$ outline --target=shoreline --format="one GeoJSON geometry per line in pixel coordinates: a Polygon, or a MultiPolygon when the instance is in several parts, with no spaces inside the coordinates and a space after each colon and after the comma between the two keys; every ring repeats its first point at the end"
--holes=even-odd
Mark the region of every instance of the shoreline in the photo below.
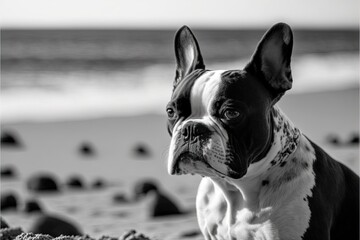
{"type": "MultiPolygon", "coordinates": [[[[40,120],[39,117],[35,119],[25,119],[5,120],[0,117],[0,122],[1,126],[11,125],[26,124],[60,123],[79,122],[93,121],[108,120],[132,118],[145,117],[159,117],[166,118],[165,110],[162,112],[158,110],[150,110],[143,112],[123,113],[112,113],[104,114],[99,116],[95,113],[87,115],[81,116],[71,116],[71,115],[56,119],[54,118],[45,118],[40,120]]],[[[359,84],[351,84],[338,89],[332,89],[322,90],[316,89],[308,91],[292,92],[291,90],[285,94],[285,96],[279,101],[278,105],[287,107],[288,109],[288,105],[295,105],[297,100],[303,98],[312,97],[316,97],[316,95],[335,95],[339,93],[348,94],[352,94],[354,102],[353,104],[359,106],[359,93],[360,88],[359,84]],[[291,101],[291,103],[286,103],[286,101],[291,101]],[[356,95],[358,95],[356,99],[356,95]]],[[[164,101],[164,109],[166,104],[164,101]]]]}

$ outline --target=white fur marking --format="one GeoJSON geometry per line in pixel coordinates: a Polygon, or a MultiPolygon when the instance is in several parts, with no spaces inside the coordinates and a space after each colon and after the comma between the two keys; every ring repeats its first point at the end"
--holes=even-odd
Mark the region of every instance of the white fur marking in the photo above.
{"type": "Polygon", "coordinates": [[[168,162],[167,160],[168,166],[168,173],[171,174],[172,174],[172,170],[175,163],[174,160],[174,155],[176,147],[176,141],[178,140],[178,136],[181,129],[181,128],[178,127],[182,124],[182,121],[180,119],[176,124],[173,129],[173,135],[171,139],[170,148],[169,146],[168,162]]]}
{"type": "Polygon", "coordinates": [[[190,100],[191,104],[191,116],[188,118],[200,118],[206,116],[204,115],[209,115],[209,109],[211,105],[213,98],[218,91],[221,80],[221,74],[225,71],[209,71],[204,74],[199,78],[195,82],[192,88],[190,100]]]}

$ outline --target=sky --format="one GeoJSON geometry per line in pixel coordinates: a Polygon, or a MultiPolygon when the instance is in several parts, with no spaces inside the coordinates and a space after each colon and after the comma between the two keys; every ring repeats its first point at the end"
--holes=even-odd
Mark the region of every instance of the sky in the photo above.
{"type": "Polygon", "coordinates": [[[221,0],[182,0],[178,1],[170,0],[1,0],[1,28],[171,28],[186,24],[194,27],[213,28],[267,27],[273,23],[282,21],[299,28],[359,28],[359,0],[221,0]]]}

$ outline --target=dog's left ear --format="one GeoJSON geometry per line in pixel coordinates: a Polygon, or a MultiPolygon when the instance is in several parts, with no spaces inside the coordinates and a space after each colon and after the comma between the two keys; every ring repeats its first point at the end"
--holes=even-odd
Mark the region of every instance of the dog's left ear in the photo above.
{"type": "Polygon", "coordinates": [[[290,63],[293,45],[293,36],[291,28],[286,23],[278,23],[266,32],[259,44],[249,64],[245,68],[245,70],[262,78],[270,89],[276,102],[287,90],[292,88],[292,79],[290,63]]]}
{"type": "Polygon", "coordinates": [[[175,86],[186,76],[196,69],[205,69],[204,61],[203,60],[198,43],[195,37],[191,31],[187,26],[184,26],[178,30],[175,36],[175,43],[176,69],[176,73],[174,85],[175,86]]]}

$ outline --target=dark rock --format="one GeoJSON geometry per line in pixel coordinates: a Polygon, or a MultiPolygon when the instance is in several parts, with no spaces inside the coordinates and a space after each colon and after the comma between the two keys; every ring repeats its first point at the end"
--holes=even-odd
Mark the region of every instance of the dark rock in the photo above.
{"type": "Polygon", "coordinates": [[[128,203],[129,201],[125,195],[124,193],[116,193],[113,197],[113,202],[116,203],[128,203]]]}
{"type": "Polygon", "coordinates": [[[139,157],[149,157],[151,155],[150,152],[149,148],[144,144],[138,144],[134,147],[134,151],[133,149],[135,155],[139,157]]]}
{"type": "Polygon", "coordinates": [[[155,193],[155,197],[153,202],[151,203],[150,208],[150,216],[155,217],[174,215],[182,214],[182,213],[177,206],[173,200],[172,200],[167,196],[165,194],[158,191],[158,192],[155,193]]]}
{"type": "Polygon", "coordinates": [[[1,172],[0,174],[1,178],[12,178],[16,177],[16,172],[14,168],[10,166],[6,166],[8,167],[3,167],[1,168],[1,172]]]}
{"type": "Polygon", "coordinates": [[[2,147],[20,147],[23,145],[20,142],[18,137],[15,132],[5,131],[6,132],[2,132],[1,137],[1,143],[2,147]]]}
{"type": "Polygon", "coordinates": [[[327,139],[326,139],[329,144],[336,145],[336,146],[340,145],[340,140],[338,136],[333,134],[331,134],[327,136],[327,139]]]}
{"type": "Polygon", "coordinates": [[[119,237],[119,240],[151,240],[151,239],[141,233],[136,232],[136,230],[132,230],[134,229],[130,230],[129,230],[123,233],[123,235],[119,237]]]}
{"type": "Polygon", "coordinates": [[[30,191],[39,192],[58,192],[59,190],[58,184],[54,176],[52,176],[49,174],[39,174],[31,177],[27,182],[27,186],[30,191]]]}
{"type": "Polygon", "coordinates": [[[95,155],[95,151],[93,146],[89,143],[82,143],[79,148],[79,153],[84,156],[91,156],[95,155]]]}
{"type": "Polygon", "coordinates": [[[66,220],[57,216],[41,215],[35,222],[33,226],[31,228],[30,232],[37,234],[37,233],[46,234],[47,234],[53,237],[57,237],[61,235],[79,236],[83,234],[82,233],[74,223],[72,223],[68,220],[66,220]]]}
{"type": "Polygon", "coordinates": [[[1,211],[11,209],[17,209],[18,205],[18,203],[16,195],[12,193],[2,193],[1,196],[1,211]]]}
{"type": "Polygon", "coordinates": [[[180,235],[180,238],[191,238],[201,235],[201,232],[198,230],[192,230],[185,232],[180,235]]]}
{"type": "Polygon", "coordinates": [[[134,196],[135,200],[141,199],[142,197],[146,196],[149,192],[158,190],[157,183],[153,180],[147,179],[149,180],[142,180],[136,183],[134,189],[134,196]]]}
{"type": "Polygon", "coordinates": [[[134,196],[135,200],[138,200],[144,197],[149,194],[154,194],[154,198],[149,207],[150,216],[152,217],[156,217],[172,215],[182,214],[183,212],[179,210],[176,203],[172,200],[164,193],[160,190],[155,181],[151,180],[143,180],[137,183],[136,184],[134,190],[134,196]]]}
{"type": "Polygon", "coordinates": [[[80,179],[82,178],[77,176],[73,176],[71,177],[67,180],[66,184],[69,188],[78,189],[82,189],[84,188],[84,184],[82,179],[80,179]]]}
{"type": "Polygon", "coordinates": [[[29,213],[38,213],[42,212],[42,208],[41,208],[39,203],[35,200],[29,200],[25,203],[24,212],[29,213]]]}
{"type": "Polygon", "coordinates": [[[359,134],[357,133],[358,134],[353,134],[350,138],[348,142],[349,145],[359,145],[359,134]]]}
{"type": "Polygon", "coordinates": [[[0,216],[0,229],[7,228],[9,228],[9,226],[4,219],[0,216]]]}
{"type": "Polygon", "coordinates": [[[105,187],[106,186],[106,182],[105,181],[101,179],[99,179],[95,180],[92,184],[92,188],[96,189],[100,189],[105,187]]]}

